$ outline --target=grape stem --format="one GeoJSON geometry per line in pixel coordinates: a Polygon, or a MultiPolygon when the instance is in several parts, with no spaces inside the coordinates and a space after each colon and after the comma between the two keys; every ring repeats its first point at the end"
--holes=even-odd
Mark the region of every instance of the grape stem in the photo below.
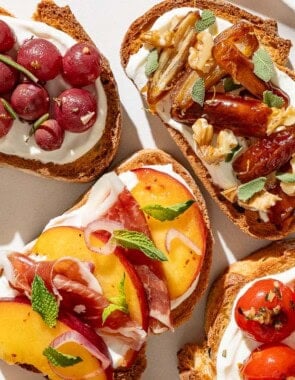
{"type": "Polygon", "coordinates": [[[46,121],[49,117],[49,113],[43,114],[40,118],[35,121],[31,128],[29,132],[29,134],[25,141],[26,142],[28,142],[29,138],[31,137],[44,121],[46,121]]]}
{"type": "Polygon", "coordinates": [[[3,98],[0,99],[5,109],[15,121],[16,117],[17,119],[17,115],[16,113],[8,102],[3,98]]]}
{"type": "Polygon", "coordinates": [[[5,55],[1,54],[0,55],[0,61],[16,69],[21,72],[25,75],[35,83],[37,84],[39,81],[39,79],[33,74],[23,66],[17,63],[13,60],[5,55]]]}

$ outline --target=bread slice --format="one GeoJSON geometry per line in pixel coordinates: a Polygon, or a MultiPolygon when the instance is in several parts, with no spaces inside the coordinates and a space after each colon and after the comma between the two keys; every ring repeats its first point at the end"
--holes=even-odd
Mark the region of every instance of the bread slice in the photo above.
{"type": "Polygon", "coordinates": [[[275,242],[255,252],[244,259],[233,264],[213,283],[207,301],[205,316],[205,329],[206,339],[202,345],[192,344],[187,344],[178,352],[180,379],[214,379],[216,374],[216,356],[224,332],[229,322],[233,304],[237,294],[242,287],[249,282],[264,276],[277,274],[285,271],[295,266],[295,239],[275,242]]]}
{"type": "MultiPolygon", "coordinates": [[[[199,209],[201,213],[207,230],[206,239],[206,248],[197,285],[192,294],[186,299],[175,309],[172,312],[171,318],[173,327],[176,327],[187,320],[189,318],[196,303],[202,295],[207,287],[212,256],[212,244],[213,244],[208,215],[203,197],[193,179],[185,168],[169,155],[160,150],[154,149],[147,149],[137,152],[117,167],[116,172],[121,173],[145,166],[162,165],[170,164],[173,168],[173,171],[182,177],[191,190],[196,200],[199,209]]],[[[134,363],[129,367],[121,367],[116,369],[114,373],[114,379],[120,379],[131,380],[139,379],[146,366],[145,344],[139,352],[134,363]]],[[[77,210],[85,204],[89,196],[89,191],[69,210],[70,211],[77,210]]],[[[36,248],[34,251],[34,247],[35,241],[27,246],[26,254],[34,252],[43,253],[36,248]]],[[[29,368],[25,364],[24,368],[29,368]]]]}
{"type": "MultiPolygon", "coordinates": [[[[287,62],[289,53],[291,46],[291,41],[280,37],[277,33],[277,24],[275,20],[267,19],[263,19],[225,1],[221,0],[214,1],[212,0],[166,0],[155,6],[133,22],[126,33],[121,46],[121,60],[122,66],[126,69],[131,56],[137,52],[142,45],[140,35],[145,31],[149,30],[155,21],[166,12],[175,8],[186,7],[195,7],[201,10],[208,9],[213,11],[215,15],[233,23],[243,20],[250,22],[254,27],[255,32],[261,44],[265,47],[280,70],[286,73],[295,81],[295,75],[293,71],[284,66],[287,62]]],[[[196,154],[194,150],[188,142],[180,132],[162,120],[169,133],[180,149],[196,174],[202,182],[207,190],[223,212],[243,231],[253,237],[272,240],[280,239],[295,230],[295,223],[291,223],[286,230],[279,230],[273,223],[267,222],[262,222],[257,212],[239,207],[226,199],[220,193],[221,189],[212,182],[210,174],[196,154]]],[[[155,113],[154,106],[152,112],[155,113]]]]}
{"type": "MultiPolygon", "coordinates": [[[[102,54],[102,70],[100,78],[102,84],[107,98],[107,113],[105,127],[102,137],[95,144],[90,150],[75,161],[63,164],[57,164],[52,162],[44,163],[35,159],[27,159],[14,155],[10,155],[0,152],[0,165],[8,165],[32,173],[60,180],[76,182],[88,182],[94,179],[110,165],[117,151],[120,139],[121,131],[121,115],[119,97],[117,89],[117,85],[108,62],[106,58],[102,54]]],[[[60,7],[50,0],[42,0],[38,5],[35,13],[32,18],[37,21],[43,22],[66,33],[78,41],[83,41],[92,42],[90,38],[74,16],[69,6],[60,7]]],[[[0,13],[4,15],[10,15],[6,10],[0,8],[0,13]]]]}

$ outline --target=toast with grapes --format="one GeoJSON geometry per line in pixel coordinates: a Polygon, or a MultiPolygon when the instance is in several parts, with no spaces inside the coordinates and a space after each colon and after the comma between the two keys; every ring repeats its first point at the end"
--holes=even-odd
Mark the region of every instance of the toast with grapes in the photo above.
{"type": "Polygon", "coordinates": [[[7,165],[36,174],[60,180],[80,182],[88,182],[95,178],[109,166],[117,150],[121,132],[121,118],[119,98],[116,83],[107,60],[93,43],[68,6],[60,7],[50,0],[41,0],[31,21],[22,20],[11,15],[3,9],[0,10],[0,64],[1,68],[0,101],[1,118],[0,123],[0,165],[7,165]]]}
{"type": "Polygon", "coordinates": [[[294,231],[295,181],[293,156],[295,152],[294,114],[294,72],[285,67],[292,42],[278,36],[276,21],[258,17],[225,1],[197,0],[166,0],[155,6],[132,23],[126,34],[121,47],[121,61],[127,75],[134,83],[146,101],[149,111],[160,118],[206,188],[224,213],[245,232],[254,237],[276,240],[294,231]]]}
{"type": "Polygon", "coordinates": [[[206,339],[202,345],[188,344],[178,352],[180,379],[235,379],[290,378],[295,376],[295,312],[294,305],[295,295],[294,291],[295,277],[295,240],[291,239],[273,243],[257,251],[246,258],[231,265],[212,285],[207,301],[205,316],[205,333],[206,339]]]}
{"type": "Polygon", "coordinates": [[[131,380],[139,379],[146,366],[145,349],[148,335],[171,331],[189,318],[195,305],[207,287],[212,253],[212,239],[206,206],[199,190],[189,173],[169,155],[159,150],[142,150],[131,156],[114,171],[104,174],[73,208],[49,221],[39,236],[20,252],[1,252],[0,259],[1,276],[0,319],[0,358],[10,364],[37,371],[54,380],[69,378],[94,378],[100,380],[122,379],[131,380]]]}

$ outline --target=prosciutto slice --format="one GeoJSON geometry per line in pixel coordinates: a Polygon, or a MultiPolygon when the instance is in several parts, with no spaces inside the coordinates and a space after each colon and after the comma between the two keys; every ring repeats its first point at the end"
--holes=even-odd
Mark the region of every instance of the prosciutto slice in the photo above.
{"type": "Polygon", "coordinates": [[[78,316],[81,321],[96,329],[104,328],[112,331],[112,335],[116,336],[118,340],[123,340],[131,348],[142,346],[143,340],[138,337],[146,336],[144,330],[130,319],[129,315],[119,310],[113,311],[103,325],[102,318],[103,310],[111,304],[103,294],[102,296],[100,287],[96,278],[90,271],[94,268],[90,264],[68,257],[53,261],[41,261],[37,262],[28,256],[20,253],[13,253],[8,256],[11,266],[11,277],[9,280],[11,286],[18,290],[19,294],[25,294],[29,299],[31,294],[31,288],[35,275],[39,275],[45,283],[48,290],[54,293],[59,301],[61,312],[69,312],[74,315],[78,316]],[[126,328],[131,329],[132,325],[138,333],[129,334],[127,342],[126,338],[126,328]]]}
{"type": "MultiPolygon", "coordinates": [[[[123,249],[124,254],[127,258],[134,266],[144,286],[148,300],[150,317],[158,321],[167,328],[172,329],[170,314],[170,300],[168,290],[166,284],[163,280],[163,276],[160,263],[147,257],[140,250],[131,250],[123,249]]],[[[139,205],[129,190],[125,187],[118,195],[116,200],[108,210],[99,220],[91,223],[91,232],[95,224],[99,226],[101,221],[101,225],[107,225],[106,221],[116,224],[127,230],[140,232],[151,238],[150,231],[146,221],[145,216],[139,205]]],[[[156,324],[154,323],[149,326],[153,332],[157,332],[156,324]]],[[[87,241],[89,242],[89,235],[87,232],[87,241]]],[[[113,230],[109,230],[110,236],[113,230]]],[[[87,231],[90,229],[88,225],[87,231]]]]}

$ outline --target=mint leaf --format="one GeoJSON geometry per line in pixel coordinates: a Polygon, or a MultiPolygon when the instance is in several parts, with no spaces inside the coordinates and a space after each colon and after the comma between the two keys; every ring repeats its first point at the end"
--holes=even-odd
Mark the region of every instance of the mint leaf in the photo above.
{"type": "Polygon", "coordinates": [[[141,209],[147,214],[158,220],[163,221],[169,220],[169,221],[173,220],[187,210],[195,201],[191,199],[184,202],[182,202],[175,204],[171,206],[167,206],[165,207],[158,204],[151,205],[147,205],[141,209]]]}
{"type": "Polygon", "coordinates": [[[126,300],[125,285],[125,272],[121,281],[120,281],[118,289],[119,289],[119,295],[115,297],[110,297],[109,300],[112,303],[106,307],[103,311],[102,316],[102,320],[103,324],[104,324],[106,320],[113,311],[119,310],[127,314],[129,313],[128,305],[126,300]]]}
{"type": "Polygon", "coordinates": [[[280,173],[276,175],[276,178],[280,180],[281,182],[288,183],[294,183],[295,181],[295,173],[280,173]]]}
{"type": "Polygon", "coordinates": [[[167,259],[163,252],[159,250],[149,238],[144,234],[140,232],[135,231],[121,230],[115,230],[113,233],[113,238],[117,244],[125,248],[136,249],[140,250],[147,256],[153,259],[161,261],[167,261],[167,259]]]}
{"type": "Polygon", "coordinates": [[[159,65],[159,61],[158,63],[159,57],[157,49],[153,49],[155,50],[150,51],[149,55],[148,55],[145,67],[145,72],[146,76],[149,76],[156,71],[159,65]]]}
{"type": "Polygon", "coordinates": [[[284,99],[281,97],[273,93],[272,91],[267,90],[263,92],[263,101],[268,107],[272,107],[281,108],[284,104],[284,99]]]}
{"type": "Polygon", "coordinates": [[[205,9],[207,10],[203,10],[201,15],[201,19],[196,22],[195,27],[196,31],[199,32],[200,32],[208,28],[215,23],[216,19],[215,15],[212,11],[205,9]]]}
{"type": "Polygon", "coordinates": [[[263,190],[266,181],[266,177],[259,177],[242,185],[238,187],[238,199],[244,202],[245,202],[250,199],[253,195],[263,190]]]}
{"type": "Polygon", "coordinates": [[[43,354],[48,360],[49,362],[55,366],[63,367],[67,367],[72,366],[82,361],[82,358],[78,356],[74,356],[62,353],[58,351],[52,347],[48,347],[44,349],[43,354]]]}
{"type": "Polygon", "coordinates": [[[236,84],[232,78],[230,77],[226,77],[223,82],[224,90],[225,92],[229,92],[240,88],[243,87],[239,84],[236,84]]]}
{"type": "Polygon", "coordinates": [[[269,54],[265,49],[261,48],[260,48],[258,49],[257,49],[253,56],[254,71],[255,75],[261,79],[266,82],[270,81],[273,76],[275,73],[274,65],[271,58],[269,54]]]}
{"type": "Polygon", "coordinates": [[[40,276],[36,275],[32,283],[32,288],[31,301],[33,310],[40,314],[45,323],[50,327],[54,327],[56,325],[59,309],[58,303],[56,299],[53,294],[48,291],[43,280],[40,276]]]}
{"type": "Polygon", "coordinates": [[[193,86],[191,95],[194,102],[198,103],[199,105],[203,106],[205,97],[205,82],[203,78],[198,78],[193,86]]]}
{"type": "Polygon", "coordinates": [[[241,145],[237,144],[239,145],[237,145],[230,151],[232,152],[228,154],[225,159],[225,162],[229,162],[232,161],[232,160],[238,151],[240,151],[240,149],[242,149],[241,145]]]}

